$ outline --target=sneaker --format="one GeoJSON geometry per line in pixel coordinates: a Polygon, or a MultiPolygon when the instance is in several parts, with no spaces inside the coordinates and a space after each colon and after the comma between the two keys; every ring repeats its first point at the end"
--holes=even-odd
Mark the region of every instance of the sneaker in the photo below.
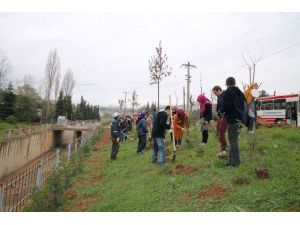
{"type": "Polygon", "coordinates": [[[200,147],[204,147],[206,144],[207,143],[202,143],[201,142],[200,147]]]}

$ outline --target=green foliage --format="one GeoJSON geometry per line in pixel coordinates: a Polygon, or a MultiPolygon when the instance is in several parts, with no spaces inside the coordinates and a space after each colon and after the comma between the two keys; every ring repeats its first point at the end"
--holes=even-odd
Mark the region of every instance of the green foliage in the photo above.
{"type": "MultiPolygon", "coordinates": [[[[72,182],[72,178],[78,174],[82,173],[84,168],[84,155],[86,155],[86,151],[91,151],[92,145],[89,139],[81,148],[79,148],[76,154],[71,155],[69,162],[65,162],[61,168],[53,173],[46,185],[40,190],[36,190],[31,198],[32,202],[31,204],[24,208],[24,211],[33,212],[43,212],[60,211],[62,207],[66,200],[65,197],[65,191],[71,187],[72,182]]],[[[99,129],[93,137],[95,141],[95,137],[99,137],[103,129],[99,129]]]]}
{"type": "Polygon", "coordinates": [[[5,120],[7,123],[15,125],[17,123],[17,119],[14,115],[10,115],[6,117],[5,120]]]}
{"type": "Polygon", "coordinates": [[[2,95],[0,105],[0,119],[4,119],[9,116],[15,114],[15,110],[16,96],[14,92],[14,90],[12,84],[10,83],[7,89],[4,90],[4,92],[2,92],[2,95]]]}
{"type": "Polygon", "coordinates": [[[25,84],[25,85],[18,88],[17,93],[17,98],[15,107],[16,111],[16,116],[18,120],[18,121],[31,123],[32,122],[38,122],[40,119],[38,108],[40,108],[41,100],[37,92],[31,85],[27,84],[25,84]]]}
{"type": "MultiPolygon", "coordinates": [[[[204,147],[204,154],[200,158],[197,152],[197,146],[201,140],[201,132],[195,127],[190,128],[190,145],[183,141],[182,150],[177,152],[176,163],[168,163],[164,166],[152,165],[151,160],[152,150],[140,155],[135,154],[137,142],[122,142],[117,160],[112,162],[109,159],[111,146],[109,145],[102,151],[94,151],[90,157],[98,157],[103,160],[88,164],[85,168],[79,179],[89,179],[96,174],[105,178],[104,181],[87,185],[77,184],[73,187],[76,191],[79,198],[89,197],[94,198],[100,194],[101,200],[90,204],[89,211],[114,211],[144,211],[168,211],[172,212],[183,211],[284,211],[300,211],[300,172],[299,168],[300,154],[300,147],[296,139],[300,134],[300,129],[284,129],[280,128],[266,129],[260,129],[255,131],[259,142],[255,147],[261,163],[269,169],[272,178],[265,180],[260,180],[256,178],[255,170],[256,166],[252,158],[248,140],[248,134],[245,128],[242,129],[239,142],[241,159],[241,165],[237,168],[226,168],[226,161],[217,157],[219,146],[216,136],[210,134],[207,146],[204,147]],[[197,193],[213,184],[221,184],[228,190],[228,196],[221,199],[208,198],[198,199],[197,193]],[[195,166],[198,170],[194,176],[189,176],[173,174],[168,174],[168,170],[179,164],[191,166],[195,166]],[[232,182],[238,179],[248,180],[248,184],[240,186],[232,182]],[[101,163],[101,170],[97,169],[101,163]]],[[[73,200],[67,204],[74,204],[73,200]]]]}

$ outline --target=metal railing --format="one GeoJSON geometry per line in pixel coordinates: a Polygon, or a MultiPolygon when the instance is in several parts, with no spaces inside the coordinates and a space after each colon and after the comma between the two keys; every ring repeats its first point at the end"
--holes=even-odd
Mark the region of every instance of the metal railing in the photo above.
{"type": "Polygon", "coordinates": [[[59,166],[60,162],[65,161],[69,161],[72,154],[76,154],[79,147],[83,145],[84,142],[92,137],[94,133],[94,128],[86,135],[80,138],[74,140],[68,144],[65,151],[61,151],[60,149],[56,149],[55,153],[49,155],[44,161],[39,161],[35,164],[29,168],[8,180],[2,184],[0,184],[0,212],[12,212],[19,211],[28,201],[29,196],[36,190],[40,189],[47,181],[51,175],[59,166]]]}

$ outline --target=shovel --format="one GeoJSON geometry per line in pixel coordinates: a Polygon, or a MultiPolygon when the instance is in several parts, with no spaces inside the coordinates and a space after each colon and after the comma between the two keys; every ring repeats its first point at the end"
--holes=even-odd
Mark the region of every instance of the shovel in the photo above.
{"type": "MultiPolygon", "coordinates": [[[[173,141],[172,139],[173,151],[172,162],[175,162],[176,156],[176,150],[175,141],[174,130],[174,126],[173,128],[172,137],[173,141]]],[[[170,115],[171,119],[171,124],[173,127],[173,123],[172,110],[171,97],[169,94],[169,99],[170,111],[171,117],[170,115]]]]}

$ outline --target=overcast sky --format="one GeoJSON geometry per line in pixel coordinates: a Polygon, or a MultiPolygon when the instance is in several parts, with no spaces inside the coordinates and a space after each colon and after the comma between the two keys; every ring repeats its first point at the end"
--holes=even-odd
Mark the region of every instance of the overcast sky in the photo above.
{"type": "Polygon", "coordinates": [[[249,83],[248,71],[244,68],[241,53],[259,56],[264,47],[264,59],[257,66],[257,82],[262,82],[262,88],[271,94],[275,89],[278,94],[283,93],[300,92],[300,13],[197,13],[181,14],[169,13],[165,14],[101,13],[0,13],[0,49],[5,52],[11,63],[13,70],[7,79],[14,80],[21,80],[27,74],[31,74],[34,78],[37,86],[43,77],[46,60],[50,50],[56,48],[62,64],[62,76],[69,67],[73,70],[76,81],[73,98],[73,102],[78,102],[82,94],[89,103],[105,106],[118,104],[118,100],[124,97],[123,91],[137,90],[139,103],[144,104],[148,101],[157,101],[157,85],[149,85],[150,79],[148,68],[148,59],[155,54],[155,48],[161,39],[163,50],[169,57],[168,63],[173,69],[172,75],[161,82],[161,104],[167,104],[169,93],[175,98],[175,91],[178,97],[178,104],[182,104],[182,87],[187,84],[185,80],[186,70],[180,66],[189,61],[198,67],[191,71],[192,80],[191,93],[195,98],[200,92],[200,73],[203,77],[203,91],[210,96],[210,91],[213,86],[218,84],[224,88],[225,78],[233,75],[241,88],[241,82],[249,83]],[[279,50],[291,47],[283,52],[279,50]]]}

